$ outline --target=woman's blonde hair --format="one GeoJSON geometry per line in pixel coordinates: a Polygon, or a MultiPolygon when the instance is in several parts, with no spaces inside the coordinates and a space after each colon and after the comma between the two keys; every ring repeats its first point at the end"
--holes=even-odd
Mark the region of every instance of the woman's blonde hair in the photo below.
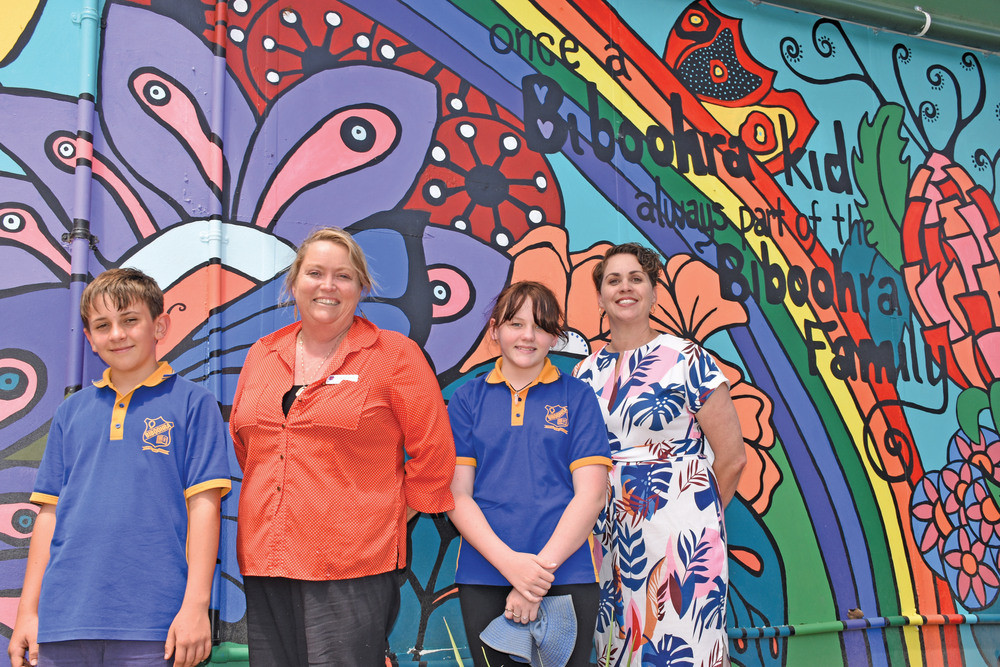
{"type": "Polygon", "coordinates": [[[288,295],[292,294],[292,290],[309,246],[316,242],[325,241],[340,245],[346,249],[353,269],[357,272],[363,292],[370,294],[377,286],[370,273],[364,251],[348,232],[336,227],[327,227],[314,230],[302,241],[297,250],[296,255],[288,270],[284,286],[284,292],[288,295]]]}

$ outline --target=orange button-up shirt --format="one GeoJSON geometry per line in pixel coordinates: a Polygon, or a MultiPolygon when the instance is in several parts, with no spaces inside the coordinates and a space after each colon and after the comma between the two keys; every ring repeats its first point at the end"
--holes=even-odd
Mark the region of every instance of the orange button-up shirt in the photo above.
{"type": "Polygon", "coordinates": [[[238,385],[229,422],[236,455],[244,474],[239,502],[237,554],[242,575],[315,580],[349,579],[386,572],[406,564],[406,508],[435,513],[454,508],[450,487],[455,465],[455,451],[449,421],[437,381],[417,343],[396,332],[383,330],[357,316],[331,362],[329,375],[305,387],[285,417],[281,397],[292,387],[298,322],[260,339],[249,351],[238,385]]]}

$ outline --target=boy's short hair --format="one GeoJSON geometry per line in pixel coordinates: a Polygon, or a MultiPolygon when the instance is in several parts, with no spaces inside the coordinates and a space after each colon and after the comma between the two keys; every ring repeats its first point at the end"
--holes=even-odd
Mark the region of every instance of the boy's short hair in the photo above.
{"type": "Polygon", "coordinates": [[[86,286],[81,297],[80,313],[85,329],[89,330],[89,317],[94,303],[101,297],[108,299],[119,311],[138,301],[146,305],[153,321],[164,312],[164,299],[162,291],[154,279],[137,269],[131,268],[117,268],[105,271],[86,286]]]}

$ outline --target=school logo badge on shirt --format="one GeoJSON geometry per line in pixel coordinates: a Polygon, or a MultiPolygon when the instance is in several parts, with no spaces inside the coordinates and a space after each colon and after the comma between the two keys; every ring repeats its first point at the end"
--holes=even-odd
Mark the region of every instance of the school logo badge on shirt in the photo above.
{"type": "Polygon", "coordinates": [[[166,420],[162,417],[144,418],[145,428],[143,435],[143,441],[147,444],[141,448],[144,451],[149,451],[169,455],[169,447],[171,443],[171,433],[174,423],[166,420]]]}
{"type": "Polygon", "coordinates": [[[567,433],[568,421],[568,410],[566,406],[554,406],[546,405],[545,428],[567,433]]]}

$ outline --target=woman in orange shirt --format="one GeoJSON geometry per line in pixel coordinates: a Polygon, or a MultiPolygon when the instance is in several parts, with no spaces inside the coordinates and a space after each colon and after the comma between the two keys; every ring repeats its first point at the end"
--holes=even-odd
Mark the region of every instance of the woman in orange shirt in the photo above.
{"type": "Polygon", "coordinates": [[[361,247],[343,230],[327,228],[315,231],[301,244],[285,284],[302,319],[260,339],[250,350],[239,380],[229,423],[237,458],[244,474],[239,505],[237,553],[247,598],[248,641],[251,665],[381,665],[399,603],[399,570],[406,565],[406,521],[418,512],[443,512],[454,508],[449,488],[455,464],[454,444],[437,380],[416,343],[397,332],[382,330],[354,312],[373,285],[361,247]]]}

